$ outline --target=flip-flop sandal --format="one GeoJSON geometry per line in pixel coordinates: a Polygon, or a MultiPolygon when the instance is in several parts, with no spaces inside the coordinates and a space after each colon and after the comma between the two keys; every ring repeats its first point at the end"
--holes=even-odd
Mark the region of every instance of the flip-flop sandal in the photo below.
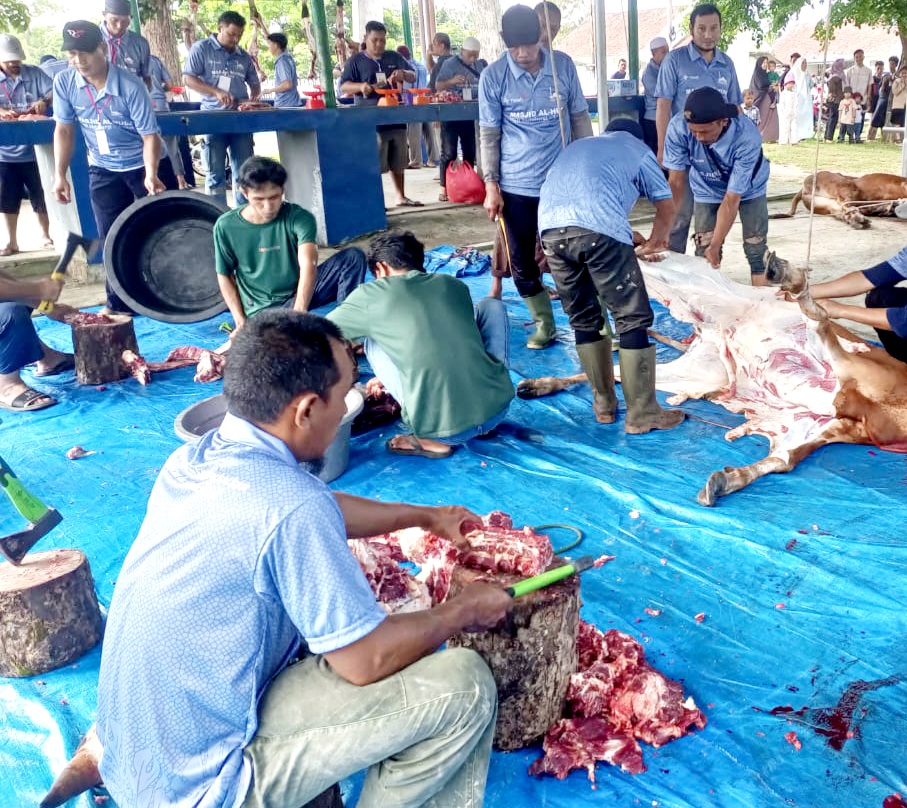
{"type": "Polygon", "coordinates": [[[399,447],[393,444],[394,438],[391,438],[386,441],[386,448],[390,453],[405,456],[417,456],[429,459],[442,459],[450,457],[453,452],[453,448],[446,452],[436,452],[425,449],[418,441],[413,434],[395,436],[406,440],[409,444],[408,448],[399,447]]]}
{"type": "Polygon", "coordinates": [[[21,412],[38,411],[60,403],[46,394],[32,388],[28,388],[8,403],[0,402],[0,408],[8,411],[21,412]],[[46,399],[45,403],[34,403],[42,399],[46,399]]]}
{"type": "Polygon", "coordinates": [[[42,246],[45,248],[51,248],[55,245],[52,239],[47,239],[42,242],[42,246]]]}
{"type": "Polygon", "coordinates": [[[36,370],[33,375],[36,377],[45,377],[58,375],[75,368],[74,356],[71,354],[67,354],[61,361],[51,368],[42,372],[36,370]]]}
{"type": "Polygon", "coordinates": [[[448,202],[449,200],[448,195],[443,192],[439,194],[439,201],[442,202],[448,202]]]}
{"type": "Polygon", "coordinates": [[[403,202],[399,203],[396,207],[424,207],[424,203],[416,200],[406,198],[403,202]]]}
{"type": "Polygon", "coordinates": [[[6,257],[18,254],[20,251],[17,249],[12,249],[7,247],[0,250],[0,256],[6,257]]]}

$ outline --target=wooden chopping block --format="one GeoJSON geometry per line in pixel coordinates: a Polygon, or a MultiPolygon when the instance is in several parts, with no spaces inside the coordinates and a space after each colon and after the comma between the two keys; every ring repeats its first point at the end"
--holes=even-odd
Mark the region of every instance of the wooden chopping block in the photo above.
{"type": "Polygon", "coordinates": [[[75,549],[59,549],[26,555],[19,567],[6,562],[0,563],[0,677],[25,677],[56,669],[73,661],[97,644],[101,637],[102,621],[87,557],[80,551],[75,549]]]}
{"type": "Polygon", "coordinates": [[[123,315],[109,315],[110,323],[73,323],[72,330],[75,358],[75,368],[77,380],[82,384],[94,385],[117,381],[127,377],[129,373],[122,361],[123,351],[127,349],[139,354],[133,321],[131,317],[123,315]]]}
{"type": "MultiPolygon", "coordinates": [[[[463,632],[448,640],[448,646],[472,648],[484,658],[493,673],[498,689],[498,714],[494,745],[498,750],[511,751],[536,743],[553,724],[561,718],[570,676],[576,672],[578,662],[576,647],[579,620],[580,592],[579,576],[573,575],[563,581],[515,599],[514,608],[505,624],[491,631],[473,634],[463,632]]],[[[458,567],[454,571],[451,594],[455,593],[483,574],[458,567]]],[[[494,581],[506,586],[519,579],[514,576],[498,576],[494,581]]],[[[556,558],[551,566],[559,566],[566,562],[556,558]]]]}

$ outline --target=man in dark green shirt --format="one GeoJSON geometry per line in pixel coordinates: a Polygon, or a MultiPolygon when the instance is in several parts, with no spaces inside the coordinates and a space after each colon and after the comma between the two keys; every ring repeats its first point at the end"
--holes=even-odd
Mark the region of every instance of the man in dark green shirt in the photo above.
{"type": "Polygon", "coordinates": [[[440,459],[449,456],[455,446],[492,430],[505,416],[515,391],[507,368],[509,356],[509,323],[502,301],[485,297],[474,312],[468,286],[448,275],[424,273],[424,248],[412,233],[382,233],[371,241],[368,264],[376,279],[357,288],[342,304],[327,315],[349,340],[365,339],[365,351],[370,364],[386,390],[401,404],[403,420],[412,433],[395,436],[386,443],[389,452],[440,459]]]}
{"type": "Polygon", "coordinates": [[[303,312],[336,301],[342,301],[364,280],[367,263],[364,252],[356,247],[341,250],[321,264],[317,264],[316,223],[312,214],[299,206],[284,200],[287,172],[280,163],[269,158],[253,156],[244,163],[239,172],[239,186],[249,203],[222,215],[214,225],[216,268],[220,290],[233,316],[236,328],[241,328],[248,317],[263,309],[282,306],[303,312]]]}

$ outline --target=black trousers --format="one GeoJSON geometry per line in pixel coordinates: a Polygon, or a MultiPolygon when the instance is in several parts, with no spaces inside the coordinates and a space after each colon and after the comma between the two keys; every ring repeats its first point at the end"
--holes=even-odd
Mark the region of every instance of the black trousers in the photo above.
{"type": "MultiPolygon", "coordinates": [[[[104,240],[117,217],[135,201],[146,196],[147,191],[144,185],[145,169],[141,168],[123,172],[116,172],[94,166],[89,166],[89,194],[100,240],[104,240]]],[[[179,186],[168,157],[159,161],[158,176],[168,190],[175,190],[179,186]]],[[[107,307],[118,311],[130,311],[128,307],[115,293],[107,282],[107,307]]]]}
{"type": "Polygon", "coordinates": [[[827,116],[825,134],[825,140],[828,141],[832,140],[838,123],[839,102],[835,101],[828,101],[826,104],[826,112],[827,116]]]}
{"type": "Polygon", "coordinates": [[[656,121],[654,120],[643,118],[641,122],[643,131],[643,138],[645,143],[653,152],[657,154],[658,144],[658,138],[656,125],[656,121]]]}
{"type": "Polygon", "coordinates": [[[572,227],[549,229],[541,234],[542,247],[558,289],[563,307],[575,332],[596,333],[604,327],[604,320],[599,296],[606,301],[608,309],[614,318],[617,332],[622,335],[638,329],[647,329],[652,325],[654,318],[644,281],[633,247],[602,234],[584,228],[572,227]]]}
{"type": "Polygon", "coordinates": [[[440,184],[443,189],[446,185],[446,171],[449,164],[457,159],[458,147],[458,140],[463,154],[463,160],[475,168],[476,164],[476,152],[475,121],[450,121],[441,123],[441,157],[439,165],[440,177],[440,184]]]}
{"type": "Polygon", "coordinates": [[[24,190],[35,213],[47,214],[47,210],[37,161],[28,162],[0,162],[0,212],[7,214],[18,214],[23,196],[24,190]]]}
{"type": "Polygon", "coordinates": [[[503,215],[509,253],[509,263],[514,283],[521,297],[531,297],[545,290],[541,281],[541,271],[536,258],[536,236],[538,228],[538,216],[539,198],[513,194],[501,191],[504,204],[503,215]]]}
{"type": "MultiPolygon", "coordinates": [[[[878,287],[867,293],[865,303],[867,308],[907,308],[907,287],[892,286],[890,287],[878,287]]],[[[907,338],[899,336],[893,331],[875,328],[876,332],[882,345],[891,356],[907,364],[907,338]]]]}

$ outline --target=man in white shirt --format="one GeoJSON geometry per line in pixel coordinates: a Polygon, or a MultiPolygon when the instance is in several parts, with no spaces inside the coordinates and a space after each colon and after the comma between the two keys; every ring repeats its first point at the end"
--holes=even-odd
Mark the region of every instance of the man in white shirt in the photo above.
{"type": "Polygon", "coordinates": [[[854,57],[855,63],[844,72],[848,80],[845,83],[851,87],[853,96],[859,93],[863,99],[869,98],[870,90],[872,83],[872,72],[870,68],[864,64],[864,50],[858,49],[853,53],[854,57]]]}

